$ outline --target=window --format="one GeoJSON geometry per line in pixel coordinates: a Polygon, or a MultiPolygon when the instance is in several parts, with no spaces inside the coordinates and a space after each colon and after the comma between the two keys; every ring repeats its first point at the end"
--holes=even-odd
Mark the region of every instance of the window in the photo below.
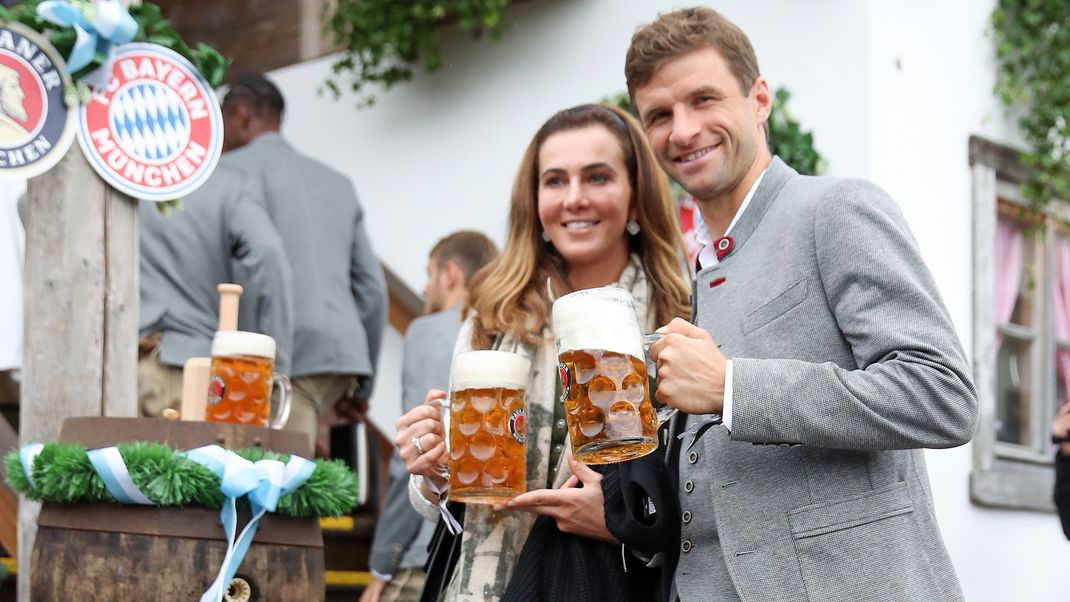
{"type": "Polygon", "coordinates": [[[970,138],[970,157],[973,181],[974,269],[974,369],[981,409],[971,477],[971,499],[983,505],[1051,511],[1052,463],[1053,448],[1049,433],[1056,409],[1070,397],[1070,230],[1065,226],[1070,206],[1057,201],[1047,215],[1032,214],[1017,189],[1025,174],[1015,151],[977,138],[970,138]]]}

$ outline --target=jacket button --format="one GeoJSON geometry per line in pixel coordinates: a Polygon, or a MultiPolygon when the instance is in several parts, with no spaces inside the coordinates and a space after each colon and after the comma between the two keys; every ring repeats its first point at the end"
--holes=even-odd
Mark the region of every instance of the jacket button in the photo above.
{"type": "Polygon", "coordinates": [[[693,451],[689,454],[688,459],[691,464],[695,464],[697,462],[698,456],[696,452],[693,451]]]}
{"type": "Polygon", "coordinates": [[[685,491],[689,493],[693,491],[694,487],[694,485],[693,481],[689,480],[685,483],[684,487],[685,491]]]}
{"type": "Polygon", "coordinates": [[[685,511],[682,515],[682,519],[684,524],[687,524],[691,522],[692,517],[692,513],[689,511],[685,511]]]}
{"type": "Polygon", "coordinates": [[[682,552],[687,553],[692,549],[692,545],[690,541],[688,540],[684,540],[681,545],[681,548],[682,552]]]}

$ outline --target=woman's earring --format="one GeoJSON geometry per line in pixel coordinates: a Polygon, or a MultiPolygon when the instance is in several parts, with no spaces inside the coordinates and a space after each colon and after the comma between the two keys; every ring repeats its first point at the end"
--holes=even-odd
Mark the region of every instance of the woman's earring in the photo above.
{"type": "Polygon", "coordinates": [[[640,225],[637,220],[632,219],[627,222],[626,226],[626,230],[630,235],[634,236],[638,234],[641,229],[640,225]]]}
{"type": "Polygon", "coordinates": [[[543,241],[548,243],[551,240],[549,235],[545,230],[541,232],[541,237],[543,241]]]}

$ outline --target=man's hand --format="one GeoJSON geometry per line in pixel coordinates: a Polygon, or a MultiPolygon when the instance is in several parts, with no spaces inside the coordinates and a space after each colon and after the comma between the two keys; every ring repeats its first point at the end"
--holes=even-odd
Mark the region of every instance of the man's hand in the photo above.
{"type": "Polygon", "coordinates": [[[670,323],[656,331],[666,335],[650,347],[650,358],[658,365],[656,399],[660,402],[690,414],[721,413],[723,409],[726,359],[712,339],[708,332],[680,318],[674,318],[670,323]]]}
{"type": "Polygon", "coordinates": [[[370,583],[365,588],[358,602],[379,602],[380,599],[385,589],[387,582],[373,576],[370,583]]]}
{"type": "MultiPolygon", "coordinates": [[[[1051,430],[1053,439],[1067,439],[1070,434],[1070,402],[1067,402],[1059,409],[1051,430]]],[[[1059,444],[1059,453],[1062,455],[1070,455],[1070,442],[1064,442],[1059,444]]]]}
{"type": "Polygon", "coordinates": [[[558,489],[544,489],[527,492],[502,504],[497,504],[494,510],[515,509],[553,517],[559,530],[584,537],[614,543],[618,542],[606,526],[604,512],[604,500],[601,485],[602,476],[585,465],[576,461],[571,452],[566,456],[573,475],[558,489]]]}

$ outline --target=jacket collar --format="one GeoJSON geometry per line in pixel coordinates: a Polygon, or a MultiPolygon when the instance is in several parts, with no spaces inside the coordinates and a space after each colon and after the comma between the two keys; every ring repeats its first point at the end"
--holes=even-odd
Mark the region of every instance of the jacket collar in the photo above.
{"type": "Polygon", "coordinates": [[[748,238],[757,228],[769,208],[778,197],[782,188],[790,178],[799,175],[796,171],[782,161],[778,156],[774,156],[771,161],[748,206],[729,234],[733,241],[732,251],[721,261],[728,261],[745,243],[748,238]]]}

